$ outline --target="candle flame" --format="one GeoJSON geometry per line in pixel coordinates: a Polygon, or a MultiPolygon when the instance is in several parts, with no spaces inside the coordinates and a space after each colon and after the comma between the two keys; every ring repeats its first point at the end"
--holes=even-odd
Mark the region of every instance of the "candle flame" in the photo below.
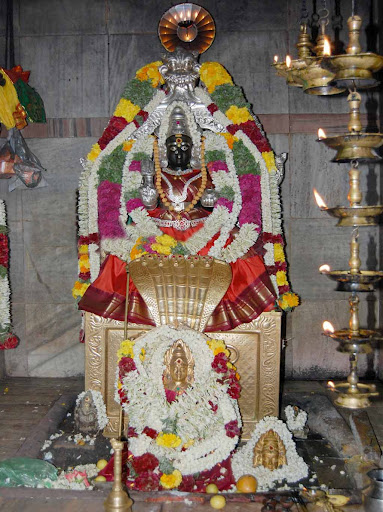
{"type": "Polygon", "coordinates": [[[318,138],[320,139],[324,139],[326,138],[326,134],[324,130],[321,128],[319,128],[318,131],[318,138]]]}
{"type": "Polygon", "coordinates": [[[291,58],[288,54],[286,57],[286,67],[289,68],[291,67],[291,58]]]}
{"type": "Polygon", "coordinates": [[[325,332],[334,333],[335,330],[332,324],[328,321],[324,321],[322,325],[323,329],[325,332]]]}
{"type": "Polygon", "coordinates": [[[275,55],[274,58],[274,63],[277,63],[278,61],[278,55],[275,55]]]}
{"type": "Polygon", "coordinates": [[[328,388],[335,389],[335,385],[333,381],[328,381],[327,384],[328,388]]]}
{"type": "Polygon", "coordinates": [[[314,187],[313,191],[316,202],[319,208],[327,208],[327,206],[326,204],[320,195],[316,190],[314,187]]]}
{"type": "Polygon", "coordinates": [[[329,40],[326,37],[324,40],[323,55],[326,56],[330,56],[331,54],[331,48],[329,40]]]}
{"type": "Polygon", "coordinates": [[[187,14],[189,21],[191,17],[191,11],[188,11],[187,14]]]}
{"type": "Polygon", "coordinates": [[[329,272],[331,269],[329,265],[328,264],[324,264],[320,266],[319,269],[320,272],[329,272]]]}

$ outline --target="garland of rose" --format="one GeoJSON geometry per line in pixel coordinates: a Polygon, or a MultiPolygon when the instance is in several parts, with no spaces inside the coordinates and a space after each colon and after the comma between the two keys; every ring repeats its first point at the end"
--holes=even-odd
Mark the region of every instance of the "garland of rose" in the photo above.
{"type": "MultiPolygon", "coordinates": [[[[128,215],[135,225],[141,227],[132,245],[131,238],[138,231],[131,225],[126,227],[125,237],[121,232],[102,238],[102,248],[127,260],[143,252],[142,247],[156,253],[156,247],[165,254],[174,253],[185,254],[198,252],[205,244],[201,245],[203,239],[209,240],[222,228],[221,233],[208,254],[230,262],[245,254],[250,246],[254,244],[258,236],[259,224],[248,222],[240,224],[240,233],[233,242],[223,249],[230,231],[229,226],[234,218],[239,203],[238,198],[231,206],[230,199],[223,195],[202,230],[196,233],[196,239],[188,239],[189,244],[179,244],[175,241],[162,245],[160,231],[151,220],[137,196],[138,177],[127,181],[129,171],[140,171],[140,161],[129,157],[129,153],[137,148],[137,141],[127,140],[163,99],[164,93],[160,89],[154,96],[155,88],[163,82],[158,70],[159,61],[140,69],[128,86],[104,134],[88,156],[88,161],[94,161],[88,181],[88,225],[87,232],[96,237],[98,226],[97,186],[99,179],[99,172],[102,161],[120,148],[127,153],[121,179],[128,189],[121,193],[120,213],[122,225],[126,225],[128,215]],[[126,98],[129,93],[136,104],[126,98]],[[125,203],[128,191],[132,195],[125,203]],[[145,100],[150,100],[143,111],[145,100]],[[142,232],[149,236],[142,238],[142,232]]],[[[218,121],[226,127],[228,133],[223,134],[232,153],[243,184],[241,192],[254,189],[254,177],[260,174],[262,212],[251,211],[252,200],[245,202],[242,209],[248,212],[241,217],[262,219],[263,242],[265,249],[265,263],[275,287],[279,292],[278,304],[282,309],[289,310],[298,305],[298,297],[290,291],[286,273],[287,267],[283,246],[284,242],[281,230],[281,211],[274,155],[259,126],[259,122],[252,115],[240,89],[234,85],[228,72],[219,63],[205,63],[201,66],[200,75],[211,97],[201,88],[196,88],[196,93],[218,121]],[[244,165],[244,172],[239,168],[238,163],[244,165]]],[[[87,254],[79,254],[79,263],[82,255],[83,268],[87,264],[96,278],[99,270],[99,250],[98,239],[93,250],[93,266],[89,247],[87,254]]],[[[77,298],[82,296],[93,277],[76,281],[73,293],[77,298]]],[[[144,158],[150,157],[152,148],[147,147],[144,158]]]]}
{"type": "Polygon", "coordinates": [[[12,333],[10,305],[10,290],[8,273],[9,271],[9,241],[7,233],[5,202],[1,200],[0,203],[0,350],[6,350],[16,348],[19,342],[18,338],[12,333]]]}
{"type": "MultiPolygon", "coordinates": [[[[160,475],[159,482],[164,488],[178,487],[184,477],[210,469],[229,457],[237,444],[241,425],[241,421],[237,401],[240,392],[239,377],[234,366],[228,360],[229,353],[223,341],[211,339],[204,335],[188,328],[175,329],[165,325],[151,331],[134,341],[126,340],[122,342],[117,354],[118,358],[115,400],[120,403],[130,417],[129,446],[132,457],[150,459],[154,470],[160,475]],[[194,382],[178,398],[174,391],[165,390],[163,380],[165,352],[179,339],[183,340],[191,350],[194,360],[194,382]]],[[[145,475],[137,474],[130,468],[130,479],[145,478],[145,475]]]]}

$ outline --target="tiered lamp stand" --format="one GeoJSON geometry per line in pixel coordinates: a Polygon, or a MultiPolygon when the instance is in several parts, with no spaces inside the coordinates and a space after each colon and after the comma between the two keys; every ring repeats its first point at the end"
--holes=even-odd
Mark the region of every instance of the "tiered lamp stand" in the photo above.
{"type": "Polygon", "coordinates": [[[350,244],[349,270],[333,270],[320,268],[321,273],[338,282],[337,290],[351,293],[349,300],[350,314],[349,327],[339,330],[333,330],[332,326],[324,327],[324,334],[330,337],[338,343],[337,351],[349,354],[350,362],[350,372],[345,382],[338,383],[332,388],[338,395],[334,403],[340,406],[353,409],[365,408],[370,405],[369,397],[378,395],[374,384],[360,384],[357,373],[358,355],[372,353],[374,343],[382,339],[382,334],[377,330],[360,328],[359,313],[359,292],[374,292],[374,287],[383,277],[383,271],[361,270],[359,235],[359,227],[377,225],[379,216],[383,213],[383,205],[363,205],[360,187],[360,176],[359,163],[369,163],[381,160],[375,150],[383,145],[383,135],[379,133],[363,133],[360,117],[360,107],[361,97],[357,90],[370,88],[379,84],[372,74],[383,68],[383,57],[373,53],[362,53],[359,38],[362,21],[360,17],[354,14],[348,19],[349,41],[346,54],[331,56],[331,45],[325,33],[328,15],[328,10],[324,9],[325,13],[320,19],[320,32],[314,49],[307,32],[307,23],[302,23],[297,45],[298,59],[286,58],[286,62],[278,62],[278,57],[274,58],[274,66],[278,75],[286,78],[286,84],[302,88],[305,93],[317,95],[333,95],[349,90],[348,100],[350,109],[350,117],[347,133],[331,137],[320,136],[318,141],[337,151],[333,161],[339,163],[350,163],[349,180],[348,206],[322,207],[321,209],[339,220],[337,226],[353,228],[350,244]]]}

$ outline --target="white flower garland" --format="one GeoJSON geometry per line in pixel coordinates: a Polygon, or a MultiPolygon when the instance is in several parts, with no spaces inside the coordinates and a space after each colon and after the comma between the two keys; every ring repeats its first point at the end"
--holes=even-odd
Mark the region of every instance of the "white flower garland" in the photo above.
{"type": "MultiPolygon", "coordinates": [[[[101,392],[94,390],[88,390],[91,392],[93,401],[95,405],[97,413],[97,418],[99,430],[104,429],[108,423],[108,419],[106,411],[106,407],[101,392]]],[[[78,406],[80,402],[85,395],[87,391],[83,391],[83,392],[79,394],[76,400],[76,406],[78,406]]]]}
{"type": "MultiPolygon", "coordinates": [[[[122,387],[130,402],[123,405],[130,419],[130,424],[138,434],[138,438],[132,438],[129,443],[131,452],[136,456],[149,452],[159,458],[167,457],[182,474],[190,474],[209,469],[228,457],[238,442],[238,435],[230,439],[226,434],[225,425],[235,419],[241,427],[241,421],[237,402],[227,394],[227,385],[222,385],[217,382],[218,375],[211,366],[215,356],[206,343],[207,336],[188,328],[176,329],[164,324],[137,338],[134,344],[134,360],[137,369],[128,373],[123,380],[122,387]],[[168,403],[163,383],[164,357],[167,350],[181,338],[191,351],[194,359],[194,383],[173,402],[168,403]],[[176,448],[168,448],[157,445],[155,441],[142,432],[146,426],[162,432],[167,419],[177,419],[177,434],[183,442],[176,448]],[[195,443],[185,451],[181,451],[183,445],[192,439],[195,443]],[[140,361],[141,349],[145,349],[145,362],[140,361]],[[217,412],[212,412],[211,403],[217,406],[217,412]]],[[[117,368],[116,390],[115,399],[120,402],[117,390],[118,372],[117,368]]]]}
{"type": "Polygon", "coordinates": [[[308,416],[306,411],[296,408],[296,410],[293,406],[289,405],[285,408],[285,413],[287,426],[291,432],[296,431],[303,430],[306,424],[308,416]]]}
{"type": "Polygon", "coordinates": [[[236,480],[246,474],[252,475],[257,479],[258,485],[258,490],[265,491],[275,487],[274,483],[285,480],[288,482],[296,482],[308,476],[308,467],[303,458],[298,455],[296,449],[291,433],[283,422],[275,417],[267,416],[258,422],[250,439],[245,446],[239,449],[234,455],[232,459],[232,468],[236,480]],[[278,434],[282,441],[286,450],[286,456],[287,462],[288,463],[273,471],[263,466],[253,467],[254,448],[262,434],[267,432],[272,429],[278,434]]]}
{"type": "MultiPolygon", "coordinates": [[[[2,329],[6,329],[10,328],[11,324],[10,303],[10,290],[8,274],[8,268],[6,274],[6,275],[0,278],[0,325],[2,329]]],[[[6,218],[5,201],[0,200],[0,226],[4,226],[6,228],[7,225],[6,218]]]]}

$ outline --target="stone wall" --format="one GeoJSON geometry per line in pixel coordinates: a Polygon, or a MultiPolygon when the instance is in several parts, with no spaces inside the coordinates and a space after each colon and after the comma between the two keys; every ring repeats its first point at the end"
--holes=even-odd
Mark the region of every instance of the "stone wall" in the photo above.
{"type": "MultiPolygon", "coordinates": [[[[5,353],[6,373],[15,376],[76,376],[83,372],[83,346],[78,343],[80,316],[73,303],[71,288],[77,273],[76,244],[76,190],[81,169],[80,161],[101,133],[119,98],[125,83],[141,65],[160,58],[163,52],[156,33],[159,19],[173,2],[161,0],[82,0],[15,0],[15,31],[16,61],[31,72],[30,82],[43,97],[49,122],[45,125],[27,127],[23,132],[29,145],[47,169],[48,187],[34,190],[19,190],[9,193],[7,180],[0,181],[0,197],[7,201],[11,243],[11,275],[14,325],[21,342],[19,348],[5,353]]],[[[318,274],[317,268],[326,261],[334,268],[347,268],[350,230],[335,228],[335,223],[315,206],[311,188],[317,188],[329,205],[346,203],[348,166],[329,163],[334,153],[315,141],[317,127],[332,127],[334,132],[344,129],[347,123],[347,103],[345,97],[311,97],[294,88],[288,88],[283,79],[276,76],[270,65],[276,53],[281,59],[288,53],[295,55],[301,2],[297,0],[252,1],[200,0],[216,20],[217,35],[215,43],[200,60],[218,60],[229,70],[238,85],[242,86],[255,112],[259,114],[275,151],[289,153],[282,190],[284,221],[291,281],[295,290],[301,297],[302,305],[289,315],[286,324],[287,345],[284,356],[284,372],[287,377],[322,379],[346,375],[348,368],[347,356],[336,353],[334,343],[321,335],[321,323],[327,318],[338,328],[346,327],[348,320],[348,295],[333,291],[334,285],[318,274]]],[[[361,233],[363,265],[372,268],[378,265],[378,229],[369,227],[361,233]]],[[[377,202],[379,183],[378,167],[364,167],[362,183],[370,202],[377,202]]],[[[362,320],[371,327],[379,324],[377,301],[369,297],[362,297],[362,320]]],[[[375,376],[377,367],[377,357],[372,356],[361,361],[361,373],[375,376]]],[[[369,19],[368,2],[359,2],[365,28],[369,19]]],[[[351,11],[351,0],[341,1],[344,24],[351,11]]],[[[4,27],[0,27],[0,56],[4,47],[4,27]]],[[[4,20],[5,1],[0,4],[0,20],[4,20]]],[[[364,93],[362,109],[366,112],[366,97],[364,93]]],[[[332,14],[334,0],[327,2],[332,14]]],[[[374,11],[373,20],[376,26],[378,17],[374,11]]],[[[363,30],[362,41],[366,45],[366,35],[363,30]]],[[[344,28],[340,39],[346,40],[344,28]]]]}

